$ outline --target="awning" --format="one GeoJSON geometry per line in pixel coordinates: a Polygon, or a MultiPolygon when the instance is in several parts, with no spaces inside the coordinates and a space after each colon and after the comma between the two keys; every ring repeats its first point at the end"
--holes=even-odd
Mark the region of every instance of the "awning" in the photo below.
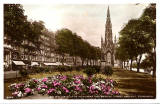
{"type": "Polygon", "coordinates": [[[53,66],[63,65],[59,62],[55,62],[57,63],[44,63],[44,65],[53,66]]]}
{"type": "Polygon", "coordinates": [[[3,44],[4,48],[12,49],[11,45],[4,44],[4,46],[3,44]]]}
{"type": "Polygon", "coordinates": [[[16,65],[26,65],[22,62],[24,61],[14,61],[12,62],[16,65]]]}
{"type": "Polygon", "coordinates": [[[54,65],[54,63],[53,63],[44,63],[44,65],[49,65],[47,66],[54,65]]]}
{"type": "Polygon", "coordinates": [[[31,62],[31,66],[34,66],[39,65],[38,62],[31,62]]]}
{"type": "Polygon", "coordinates": [[[62,63],[58,62],[56,62],[56,65],[62,65],[62,63]]]}
{"type": "Polygon", "coordinates": [[[69,65],[66,63],[63,64],[66,66],[72,66],[70,65],[69,65]]]}

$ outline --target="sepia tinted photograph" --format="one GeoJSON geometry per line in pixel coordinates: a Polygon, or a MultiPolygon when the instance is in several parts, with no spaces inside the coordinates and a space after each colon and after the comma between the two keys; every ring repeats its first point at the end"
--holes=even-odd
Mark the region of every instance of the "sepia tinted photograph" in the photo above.
{"type": "Polygon", "coordinates": [[[19,100],[26,99],[156,99],[156,3],[143,3],[121,4],[51,4],[3,4],[3,24],[4,28],[3,41],[3,56],[4,88],[4,99],[7,100],[15,99],[19,100]]]}

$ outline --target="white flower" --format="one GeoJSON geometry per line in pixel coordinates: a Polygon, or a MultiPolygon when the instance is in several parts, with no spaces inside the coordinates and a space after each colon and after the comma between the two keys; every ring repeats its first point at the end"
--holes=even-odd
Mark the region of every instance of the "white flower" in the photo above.
{"type": "Polygon", "coordinates": [[[22,97],[23,95],[21,91],[20,90],[17,96],[19,97],[22,97]]]}
{"type": "Polygon", "coordinates": [[[95,86],[94,85],[95,89],[101,90],[102,89],[98,86],[95,86]]]}
{"type": "Polygon", "coordinates": [[[57,94],[61,94],[61,91],[57,91],[57,94]]]}
{"type": "Polygon", "coordinates": [[[100,81],[101,83],[105,83],[105,81],[100,81]]]}
{"type": "Polygon", "coordinates": [[[45,91],[45,89],[42,89],[42,91],[45,91]]]}
{"type": "Polygon", "coordinates": [[[34,89],[32,89],[32,94],[34,94],[34,89]]]}

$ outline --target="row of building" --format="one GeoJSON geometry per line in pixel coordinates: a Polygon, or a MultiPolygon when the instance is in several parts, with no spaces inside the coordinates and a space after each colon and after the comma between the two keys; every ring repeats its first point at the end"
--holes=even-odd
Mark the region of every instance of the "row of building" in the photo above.
{"type": "MultiPolygon", "coordinates": [[[[55,53],[55,49],[56,45],[55,40],[55,34],[52,32],[47,31],[49,30],[43,30],[43,35],[40,36],[39,41],[41,42],[40,47],[40,49],[35,51],[30,52],[27,47],[26,49],[24,46],[24,45],[33,46],[35,45],[26,40],[23,41],[21,46],[16,46],[11,44],[10,39],[10,37],[6,35],[4,35],[4,71],[16,70],[14,68],[13,70],[13,65],[25,65],[34,66],[51,65],[55,65],[56,61],[57,62],[60,64],[61,60],[61,56],[55,53]]],[[[73,64],[72,59],[68,54],[66,54],[65,60],[66,64],[65,62],[66,65],[71,65],[73,64]]],[[[80,60],[79,60],[76,62],[80,64],[80,60]]]]}

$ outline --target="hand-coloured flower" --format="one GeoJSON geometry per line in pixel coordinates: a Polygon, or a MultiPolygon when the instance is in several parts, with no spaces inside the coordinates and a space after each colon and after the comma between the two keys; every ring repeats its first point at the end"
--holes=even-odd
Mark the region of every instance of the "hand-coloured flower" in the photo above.
{"type": "Polygon", "coordinates": [[[42,89],[39,87],[38,86],[37,91],[40,91],[42,89]]]}
{"type": "Polygon", "coordinates": [[[74,80],[74,83],[79,84],[82,82],[80,80],[76,80],[75,82],[74,80]]]}
{"type": "Polygon", "coordinates": [[[25,93],[30,93],[32,90],[29,88],[25,88],[25,93]]]}
{"type": "Polygon", "coordinates": [[[46,85],[42,85],[41,88],[46,88],[47,90],[48,86],[46,85]]]}
{"type": "Polygon", "coordinates": [[[104,92],[105,95],[109,95],[111,93],[107,91],[108,92],[104,92]]]}
{"type": "Polygon", "coordinates": [[[49,89],[47,93],[49,94],[53,92],[54,91],[56,90],[52,88],[50,89],[49,89]]]}
{"type": "Polygon", "coordinates": [[[14,91],[16,92],[12,93],[13,96],[17,96],[19,92],[18,91],[14,91]]]}
{"type": "Polygon", "coordinates": [[[82,92],[82,90],[79,86],[75,86],[75,90],[82,92]]]}
{"type": "Polygon", "coordinates": [[[110,82],[113,83],[113,81],[114,80],[110,79],[110,82]]]}
{"type": "Polygon", "coordinates": [[[56,86],[60,86],[62,84],[56,81],[53,81],[53,86],[55,87],[56,86]]]}
{"type": "Polygon", "coordinates": [[[67,78],[67,76],[61,76],[60,79],[62,80],[66,80],[67,78]]]}
{"type": "Polygon", "coordinates": [[[63,91],[64,89],[66,93],[69,93],[69,90],[65,87],[63,87],[63,91]]]}
{"type": "Polygon", "coordinates": [[[49,79],[47,78],[45,78],[41,81],[44,82],[45,82],[49,79]]]}

